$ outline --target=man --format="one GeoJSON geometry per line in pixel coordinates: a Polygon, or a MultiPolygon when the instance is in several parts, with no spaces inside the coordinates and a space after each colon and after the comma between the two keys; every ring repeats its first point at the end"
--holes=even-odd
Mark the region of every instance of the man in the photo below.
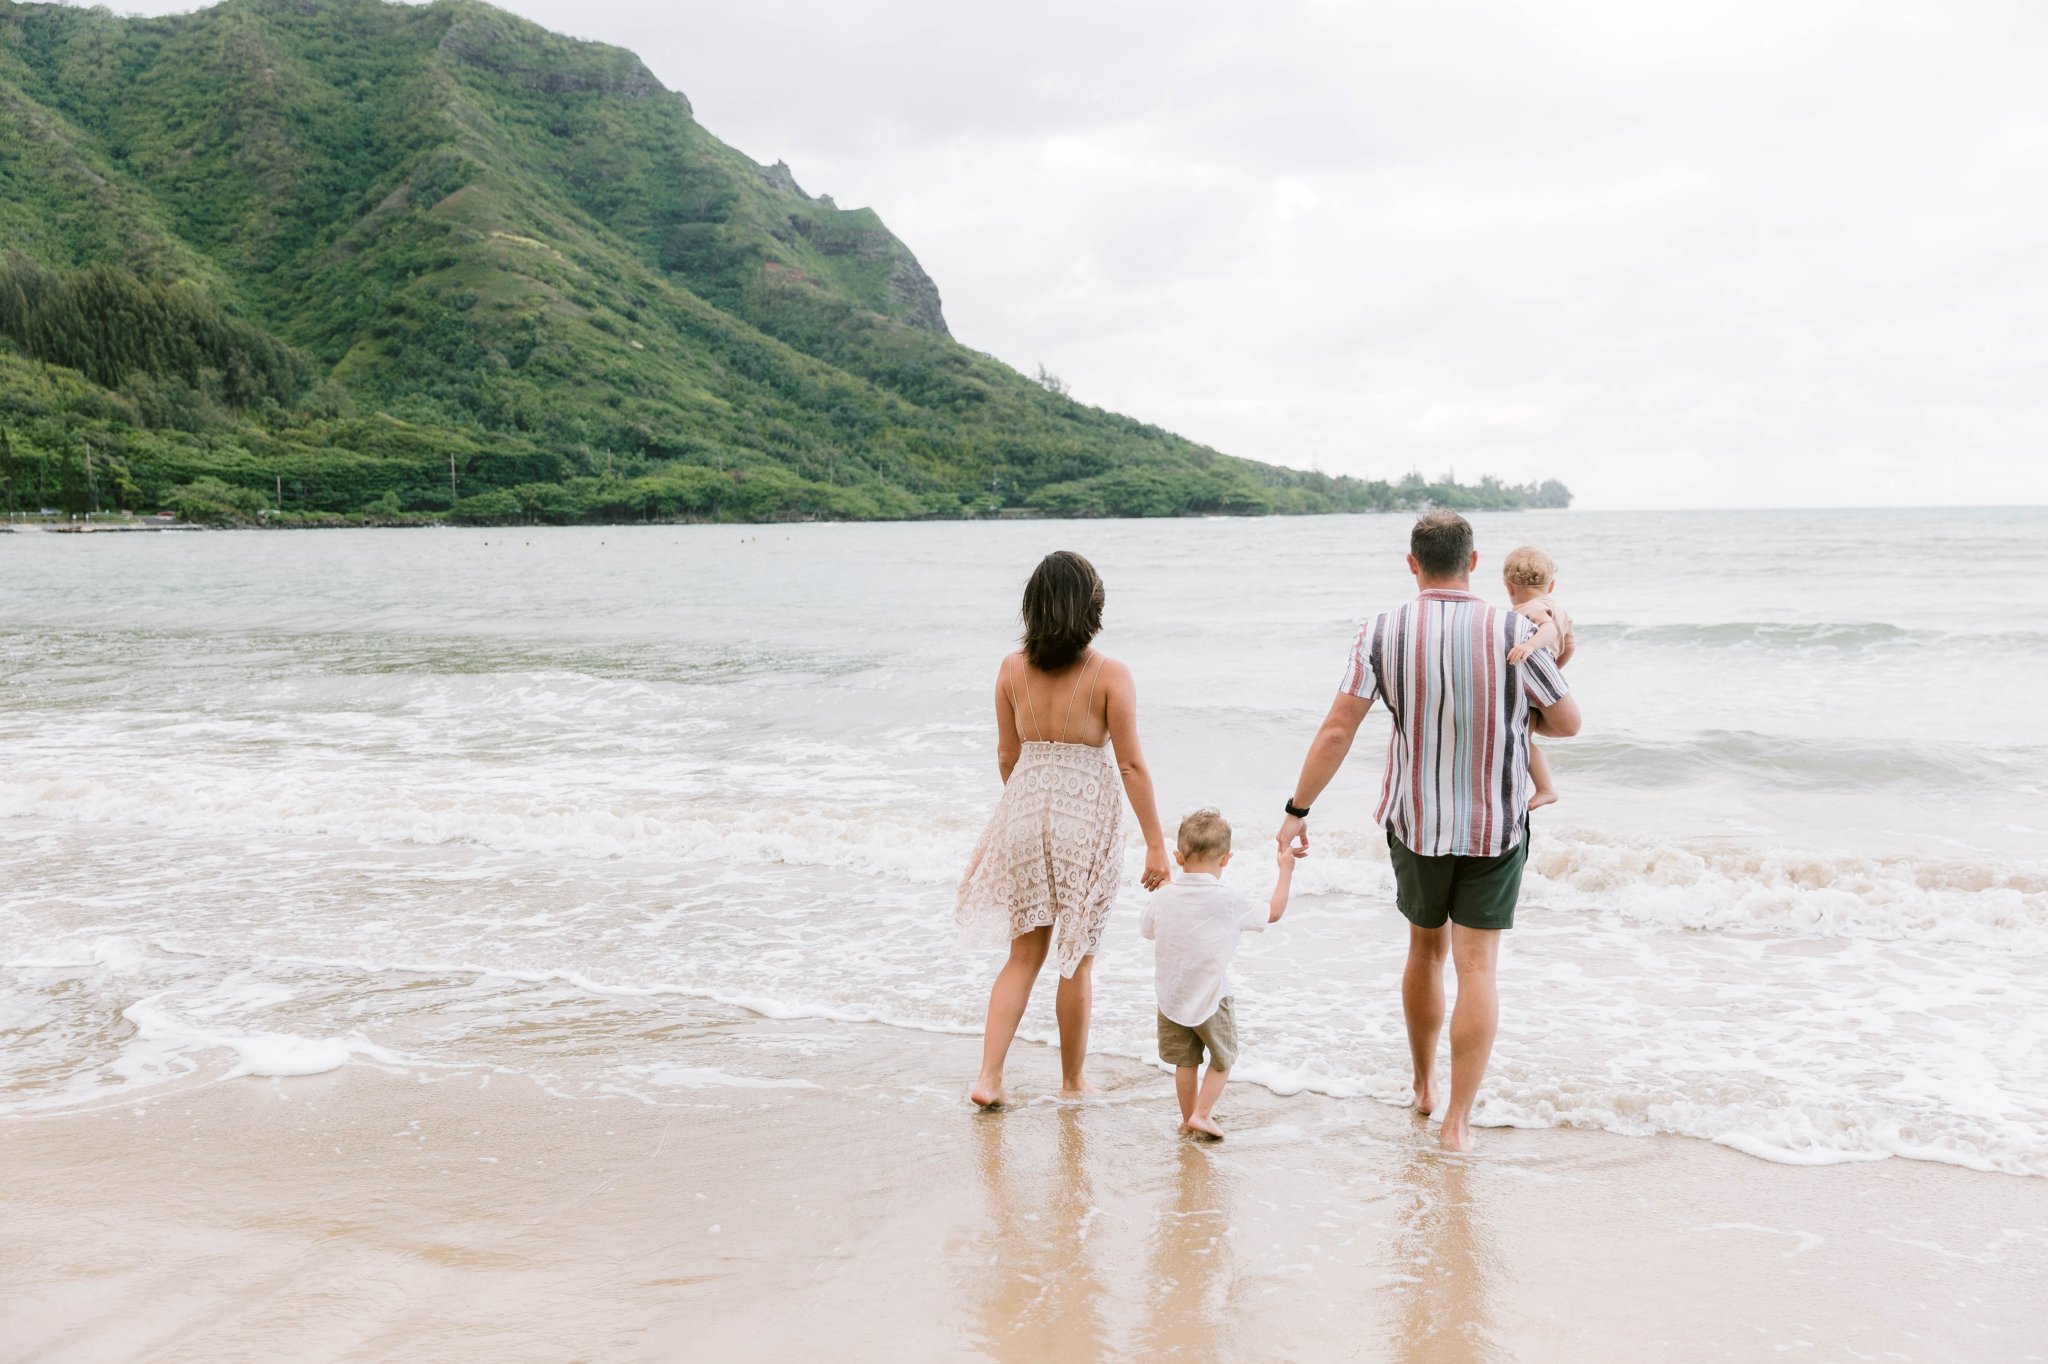
{"type": "Polygon", "coordinates": [[[1441,510],[1425,514],[1412,529],[1407,564],[1420,589],[1418,599],[1368,621],[1356,637],[1338,693],[1307,754],[1277,840],[1308,848],[1308,808],[1336,775],[1372,702],[1384,699],[1393,722],[1376,819],[1386,830],[1400,909],[1411,925],[1402,1001],[1413,1064],[1415,1106],[1426,1115],[1439,1110],[1433,1063],[1444,1016],[1443,960],[1455,961],[1459,991],[1451,1025],[1452,1071],[1439,1142],[1449,1151],[1467,1150],[1469,1117],[1496,1037],[1498,1014],[1495,973],[1500,935],[1511,926],[1527,851],[1530,733],[1566,738],[1580,730],[1579,711],[1549,650],[1538,650],[1516,666],[1506,662],[1509,651],[1535,632],[1530,622],[1510,611],[1491,607],[1468,590],[1477,559],[1471,526],[1461,515],[1441,510]]]}

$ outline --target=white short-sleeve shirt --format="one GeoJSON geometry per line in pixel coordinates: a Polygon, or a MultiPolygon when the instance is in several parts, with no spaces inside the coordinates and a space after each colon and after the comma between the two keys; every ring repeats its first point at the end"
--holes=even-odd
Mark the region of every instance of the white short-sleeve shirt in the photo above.
{"type": "Polygon", "coordinates": [[[1146,898],[1139,922],[1141,936],[1156,941],[1155,984],[1159,1012],[1174,1023],[1196,1028],[1208,1020],[1231,991],[1228,969],[1243,932],[1264,932],[1270,913],[1221,883],[1215,874],[1184,873],[1146,898]]]}

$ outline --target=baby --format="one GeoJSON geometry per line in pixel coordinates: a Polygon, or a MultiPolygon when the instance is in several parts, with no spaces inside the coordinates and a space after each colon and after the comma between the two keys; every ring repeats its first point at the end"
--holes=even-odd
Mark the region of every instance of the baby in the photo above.
{"type": "Polygon", "coordinates": [[[1243,932],[1259,932],[1282,917],[1288,900],[1293,863],[1306,849],[1278,850],[1279,881],[1267,907],[1256,906],[1220,883],[1219,875],[1231,858],[1231,829],[1217,810],[1204,808],[1185,817],[1179,827],[1174,857],[1183,874],[1147,898],[1140,920],[1141,936],[1156,941],[1157,1044],[1162,1058],[1176,1067],[1176,1088],[1182,1117],[1181,1132],[1221,1140],[1224,1134],[1210,1116],[1238,1053],[1228,968],[1243,932]],[[1206,1048],[1208,1072],[1196,1082],[1206,1048]]]}
{"type": "MultiPolygon", "coordinates": [[[[1532,546],[1522,546],[1509,553],[1503,565],[1503,579],[1515,611],[1537,626],[1535,633],[1508,652],[1510,664],[1519,664],[1539,648],[1551,649],[1560,668],[1569,662],[1576,646],[1571,616],[1551,597],[1556,585],[1556,565],[1544,551],[1532,546]]],[[[1542,752],[1532,743],[1530,749],[1530,773],[1534,790],[1528,807],[1533,810],[1557,801],[1558,794],[1542,752]]]]}

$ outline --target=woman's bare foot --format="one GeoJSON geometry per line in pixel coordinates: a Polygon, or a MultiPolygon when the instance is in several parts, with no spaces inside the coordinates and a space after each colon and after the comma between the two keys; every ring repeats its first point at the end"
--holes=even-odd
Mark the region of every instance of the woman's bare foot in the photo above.
{"type": "Polygon", "coordinates": [[[1221,1141],[1226,1137],[1224,1133],[1208,1115],[1193,1115],[1187,1119],[1182,1128],[1183,1132],[1204,1137],[1211,1140],[1221,1141]]]}
{"type": "Polygon", "coordinates": [[[1454,1119],[1447,1118],[1442,1126],[1439,1139],[1439,1146],[1446,1151],[1463,1153],[1470,1149],[1470,1135],[1468,1126],[1464,1118],[1454,1119]]]}
{"type": "Polygon", "coordinates": [[[1532,810],[1556,803],[1559,799],[1558,792],[1553,788],[1538,787],[1531,797],[1528,808],[1532,810]]]}
{"type": "Polygon", "coordinates": [[[1000,1079],[992,1081],[983,1076],[969,1093],[970,1101],[983,1110],[989,1110],[1000,1108],[1004,1102],[1003,1088],[1000,1079]]]}
{"type": "Polygon", "coordinates": [[[1438,1102],[1434,1094],[1433,1075],[1418,1082],[1413,1089],[1413,1106],[1422,1116],[1430,1116],[1434,1111],[1438,1102]]]}

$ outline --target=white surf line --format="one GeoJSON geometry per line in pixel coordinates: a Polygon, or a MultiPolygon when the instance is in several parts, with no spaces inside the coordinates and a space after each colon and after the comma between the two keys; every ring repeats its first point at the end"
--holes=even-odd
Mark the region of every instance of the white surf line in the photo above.
{"type": "Polygon", "coordinates": [[[1711,1231],[1730,1230],[1796,1238],[1800,1243],[1782,1254],[1781,1258],[1789,1258],[1807,1252],[1824,1243],[1824,1237],[1810,1232],[1780,1229],[1751,1223],[1720,1223],[1706,1225],[1701,1230],[1711,1231]]]}

